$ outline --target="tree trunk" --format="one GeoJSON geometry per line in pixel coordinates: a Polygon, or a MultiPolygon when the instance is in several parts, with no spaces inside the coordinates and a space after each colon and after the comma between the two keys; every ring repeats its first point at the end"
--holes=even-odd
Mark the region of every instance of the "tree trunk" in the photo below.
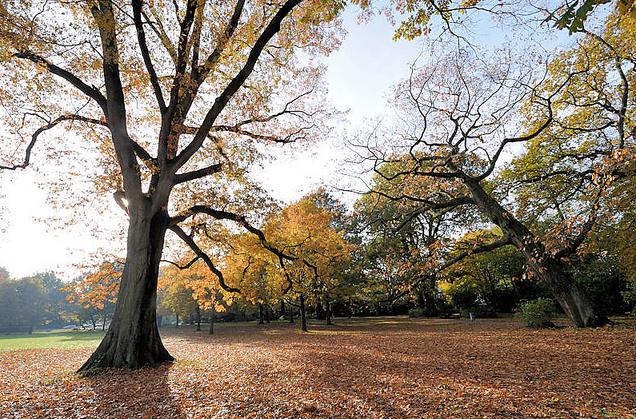
{"type": "Polygon", "coordinates": [[[281,299],[280,306],[280,315],[278,317],[279,319],[284,317],[285,313],[285,305],[284,300],[281,299]]]}
{"type": "Polygon", "coordinates": [[[607,317],[598,312],[592,303],[576,283],[568,266],[563,261],[547,258],[539,267],[535,269],[536,274],[546,283],[556,299],[566,314],[577,327],[596,327],[607,323],[607,317]]]}
{"type": "Polygon", "coordinates": [[[179,325],[179,315],[177,314],[175,314],[176,319],[176,323],[175,327],[177,327],[178,329],[179,325]]]}
{"type": "Polygon", "coordinates": [[[215,308],[213,304],[212,306],[209,318],[210,323],[209,332],[210,335],[214,334],[214,330],[215,312],[215,308]]]}
{"type": "Polygon", "coordinates": [[[578,327],[594,327],[607,323],[607,318],[597,311],[589,299],[576,284],[569,268],[563,260],[553,258],[546,250],[542,242],[524,225],[487,193],[478,182],[470,181],[465,181],[473,199],[481,211],[509,237],[512,243],[525,257],[527,265],[548,287],[571,321],[578,327]]]}
{"type": "Polygon", "coordinates": [[[301,329],[306,332],[308,331],[307,326],[306,314],[305,299],[304,294],[300,294],[300,303],[301,323],[301,329]]]}
{"type": "Polygon", "coordinates": [[[201,313],[200,308],[197,304],[195,313],[196,317],[196,322],[197,326],[196,330],[199,331],[201,331],[201,313]]]}
{"type": "Polygon", "coordinates": [[[325,300],[325,306],[326,324],[328,325],[332,325],[332,316],[331,305],[328,297],[326,297],[325,300]]]}
{"type": "Polygon", "coordinates": [[[105,331],[105,326],[107,319],[107,315],[108,314],[104,313],[102,324],[102,331],[105,331]]]}
{"type": "Polygon", "coordinates": [[[265,307],[265,320],[267,324],[269,324],[271,319],[271,316],[272,312],[270,307],[268,303],[265,307]]]}
{"type": "Polygon", "coordinates": [[[290,323],[294,323],[294,308],[290,303],[289,322],[290,323]]]}
{"type": "MultiPolygon", "coordinates": [[[[116,308],[106,335],[96,350],[78,372],[86,372],[101,368],[121,367],[132,368],[155,365],[173,359],[163,345],[158,331],[156,319],[156,299],[159,268],[165,233],[168,223],[168,215],[164,210],[151,217],[146,214],[147,209],[144,214],[134,215],[131,211],[128,233],[126,261],[122,275],[116,308]]],[[[144,207],[151,207],[149,203],[144,207]]]]}
{"type": "Polygon", "coordinates": [[[316,318],[319,320],[325,320],[326,316],[325,310],[324,310],[323,306],[319,300],[318,300],[315,305],[315,310],[316,318]]]}
{"type": "Polygon", "coordinates": [[[264,320],[264,311],[263,304],[259,304],[259,320],[258,324],[261,325],[265,323],[264,320]]]}
{"type": "Polygon", "coordinates": [[[423,309],[425,317],[434,317],[437,313],[437,308],[435,304],[435,300],[434,291],[428,288],[429,283],[427,282],[417,290],[417,300],[419,308],[423,309]]]}

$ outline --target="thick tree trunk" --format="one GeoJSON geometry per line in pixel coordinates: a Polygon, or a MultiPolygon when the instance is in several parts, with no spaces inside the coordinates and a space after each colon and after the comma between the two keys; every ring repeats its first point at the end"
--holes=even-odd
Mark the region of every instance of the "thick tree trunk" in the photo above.
{"type": "Polygon", "coordinates": [[[600,326],[607,323],[607,317],[598,312],[598,311],[575,282],[570,270],[568,266],[561,261],[548,258],[535,270],[536,274],[546,283],[557,301],[567,315],[577,327],[593,327],[600,326]]]}
{"type": "Polygon", "coordinates": [[[425,286],[421,287],[417,290],[417,301],[420,308],[424,310],[424,317],[434,317],[437,313],[437,308],[435,304],[435,298],[432,290],[428,290],[427,283],[425,286]]]}
{"type": "Polygon", "coordinates": [[[573,323],[578,327],[594,327],[607,323],[607,318],[597,311],[589,299],[576,284],[568,267],[563,260],[558,260],[550,256],[541,241],[524,225],[487,193],[479,183],[472,181],[465,181],[473,199],[481,211],[509,237],[513,245],[525,256],[527,264],[532,270],[549,288],[560,305],[573,323]]]}
{"type": "Polygon", "coordinates": [[[308,331],[307,326],[306,314],[305,299],[304,294],[300,294],[300,304],[301,324],[301,329],[306,332],[308,331]]]}
{"type": "Polygon", "coordinates": [[[271,319],[271,316],[272,312],[270,307],[269,304],[265,306],[265,320],[267,324],[269,324],[271,319]]]}
{"type": "Polygon", "coordinates": [[[159,333],[156,320],[156,292],[159,267],[168,220],[167,214],[163,211],[152,217],[144,213],[136,216],[131,214],[128,232],[127,257],[122,275],[116,308],[107,332],[101,343],[92,355],[80,369],[79,372],[87,372],[102,368],[120,367],[133,368],[156,365],[174,359],[163,346],[159,333]]]}
{"type": "Polygon", "coordinates": [[[293,323],[295,322],[294,317],[294,308],[290,303],[290,310],[289,314],[290,318],[289,319],[289,323],[293,323]]]}

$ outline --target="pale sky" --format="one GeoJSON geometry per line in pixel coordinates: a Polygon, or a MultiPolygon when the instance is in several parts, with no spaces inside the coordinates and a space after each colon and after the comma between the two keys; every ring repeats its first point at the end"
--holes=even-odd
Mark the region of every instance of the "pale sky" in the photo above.
{"type": "MultiPolygon", "coordinates": [[[[339,169],[345,158],[344,139],[366,128],[364,123],[382,116],[391,118],[387,110],[387,102],[393,86],[409,75],[409,64],[416,60],[422,64],[430,55],[430,48],[425,40],[396,42],[392,40],[394,29],[383,16],[376,16],[360,25],[355,11],[349,10],[344,15],[344,27],[348,33],[340,49],[325,59],[328,100],[339,111],[349,111],[325,140],[315,145],[296,145],[255,175],[274,198],[289,203],[323,184],[330,185],[341,184],[342,176],[339,169]]],[[[123,247],[123,240],[102,236],[98,238],[90,233],[95,227],[73,226],[53,230],[44,222],[48,217],[55,216],[57,212],[46,203],[46,191],[37,188],[34,167],[16,172],[0,171],[0,266],[7,268],[13,277],[21,277],[48,270],[54,270],[64,279],[71,279],[78,271],[71,266],[83,262],[100,248],[110,249],[113,241],[123,247]]],[[[471,26],[470,38],[493,48],[506,42],[525,46],[528,42],[555,47],[567,36],[566,31],[541,35],[534,31],[519,34],[519,29],[495,29],[492,19],[481,19],[471,26]]],[[[121,210],[111,201],[100,225],[101,229],[125,220],[121,210]]]]}
{"type": "MultiPolygon", "coordinates": [[[[344,154],[341,149],[344,135],[364,127],[364,119],[380,115],[386,107],[387,98],[392,86],[408,74],[408,64],[417,58],[422,49],[422,42],[392,42],[393,29],[383,17],[377,17],[363,24],[358,24],[355,13],[347,13],[343,21],[348,33],[341,48],[325,60],[328,70],[326,76],[329,91],[328,98],[336,109],[343,111],[349,110],[341,127],[337,128],[325,142],[313,146],[295,147],[295,151],[266,166],[259,175],[265,187],[276,198],[286,202],[293,201],[322,183],[329,184],[333,182],[344,154]]],[[[46,192],[36,187],[34,170],[30,168],[16,172],[0,172],[0,209],[3,213],[0,220],[0,266],[7,268],[13,277],[21,277],[48,270],[54,270],[64,279],[70,279],[76,272],[71,265],[80,263],[100,247],[108,247],[108,238],[96,239],[83,226],[69,227],[62,230],[53,230],[44,223],[45,218],[55,215],[55,211],[46,202],[46,192]]],[[[121,211],[113,204],[106,217],[122,217],[121,211]]]]}

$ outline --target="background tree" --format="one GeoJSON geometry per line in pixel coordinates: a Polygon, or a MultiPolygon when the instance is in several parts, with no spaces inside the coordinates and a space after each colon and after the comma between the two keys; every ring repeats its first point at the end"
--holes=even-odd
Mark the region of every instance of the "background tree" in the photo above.
{"type": "Polygon", "coordinates": [[[169,268],[161,274],[159,281],[159,295],[158,299],[160,308],[163,312],[168,313],[175,316],[176,320],[176,326],[178,327],[180,318],[183,320],[194,315],[198,306],[196,301],[193,297],[193,292],[189,285],[189,278],[180,275],[173,269],[169,268]]]}
{"type": "Polygon", "coordinates": [[[101,319],[102,325],[102,329],[104,329],[109,317],[113,315],[115,305],[120,285],[120,281],[123,267],[121,262],[115,261],[104,262],[94,271],[72,282],[62,289],[66,294],[67,301],[80,307],[82,311],[79,318],[86,317],[92,322],[94,328],[96,325],[96,318],[101,319]]]}
{"type": "MultiPolygon", "coordinates": [[[[423,206],[420,201],[403,198],[439,193],[436,199],[448,197],[448,192],[458,187],[450,182],[433,179],[424,182],[416,178],[404,178],[399,182],[390,181],[391,173],[399,173],[409,167],[399,162],[383,165],[384,176],[375,174],[367,188],[372,192],[362,197],[355,203],[356,215],[367,236],[363,240],[366,251],[366,272],[368,280],[375,281],[384,296],[384,300],[393,304],[401,297],[411,295],[425,315],[432,316],[436,314],[437,280],[436,268],[438,251],[445,241],[471,219],[471,213],[455,211],[452,207],[423,206]],[[415,287],[410,286],[417,283],[415,287]]],[[[431,195],[428,202],[433,203],[431,195]]]]}
{"type": "Polygon", "coordinates": [[[35,326],[42,323],[46,317],[45,307],[46,297],[45,289],[42,279],[38,277],[29,277],[16,280],[10,279],[4,279],[0,280],[0,330],[7,332],[26,331],[31,334],[35,326]]]}
{"type": "MultiPolygon", "coordinates": [[[[480,252],[511,244],[521,251],[530,270],[548,286],[564,310],[577,326],[591,326],[602,324],[605,320],[574,281],[568,260],[575,254],[596,224],[608,190],[613,186],[621,166],[625,164],[633,139],[632,126],[627,117],[630,91],[628,78],[617,77],[611,86],[600,82],[598,68],[612,65],[619,76],[623,65],[629,65],[627,60],[617,59],[617,48],[611,48],[606,57],[612,56],[611,63],[604,64],[604,55],[597,55],[592,65],[578,61],[566,61],[572,65],[559,65],[558,59],[553,62],[561,71],[551,70],[543,82],[536,82],[537,74],[500,59],[498,63],[488,63],[469,52],[448,55],[445,66],[435,65],[418,70],[398,89],[397,100],[399,108],[404,114],[405,129],[398,133],[400,141],[393,141],[392,150],[409,149],[409,154],[387,154],[386,150],[370,142],[366,147],[375,172],[389,181],[400,183],[411,177],[422,179],[447,179],[461,183],[461,187],[449,192],[444,200],[434,196],[393,196],[393,198],[420,202],[423,208],[439,207],[446,208],[472,207],[477,209],[485,219],[499,227],[505,236],[470,252],[480,252]],[[574,195],[569,195],[572,210],[555,227],[540,231],[514,212],[517,208],[504,192],[492,181],[506,151],[514,144],[541,144],[556,141],[573,147],[590,137],[605,145],[579,161],[566,152],[562,154],[545,154],[547,159],[553,156],[565,165],[572,159],[572,167],[579,182],[574,185],[574,195]],[[582,113],[602,104],[609,95],[619,100],[598,118],[591,118],[589,124],[601,123],[592,127],[578,127],[569,120],[579,107],[582,113]],[[604,95],[588,104],[576,86],[596,79],[604,95]],[[410,167],[396,173],[389,168],[397,161],[410,167]],[[568,135],[550,137],[552,132],[566,130],[568,135]]],[[[589,34],[587,40],[616,39],[621,31],[630,30],[630,22],[625,23],[610,15],[603,35],[589,34]]],[[[544,177],[526,177],[526,183],[539,190],[544,177]]],[[[534,168],[549,171],[556,166],[543,163],[534,168]]],[[[518,175],[527,174],[527,170],[513,170],[518,175]]]]}
{"type": "MultiPolygon", "coordinates": [[[[526,277],[524,266],[525,261],[523,256],[513,245],[508,245],[489,252],[470,255],[448,268],[443,274],[446,284],[443,288],[445,293],[458,308],[479,314],[480,310],[488,313],[503,312],[512,312],[520,301],[537,298],[543,290],[526,277]],[[464,302],[459,304],[457,300],[464,297],[464,302]]],[[[478,230],[465,234],[454,247],[454,253],[474,247],[476,242],[488,243],[501,239],[501,231],[485,230],[478,230]]]]}

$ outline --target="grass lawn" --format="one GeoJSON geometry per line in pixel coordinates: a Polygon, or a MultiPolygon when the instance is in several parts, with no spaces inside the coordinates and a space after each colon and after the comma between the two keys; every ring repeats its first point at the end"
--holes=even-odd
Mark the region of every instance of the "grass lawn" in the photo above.
{"type": "MultiPolygon", "coordinates": [[[[73,373],[91,353],[91,348],[67,347],[77,333],[51,334],[61,346],[57,348],[6,351],[0,352],[0,417],[251,417],[603,417],[631,417],[636,414],[636,325],[631,321],[604,328],[582,330],[571,328],[530,330],[511,319],[479,320],[472,322],[460,320],[388,318],[338,319],[333,327],[310,323],[310,333],[301,333],[296,325],[277,323],[259,326],[254,324],[219,324],[213,336],[189,328],[164,328],[161,332],[167,348],[177,360],[173,363],[134,371],[109,371],[93,377],[79,377],[73,373]]],[[[99,335],[81,334],[77,343],[95,346],[99,335]]],[[[35,344],[47,337],[30,337],[35,344]]]]}
{"type": "Polygon", "coordinates": [[[95,348],[103,336],[103,332],[99,331],[80,331],[58,330],[50,331],[36,331],[31,334],[0,334],[0,351],[27,349],[58,348],[66,349],[79,348],[95,348]]]}

